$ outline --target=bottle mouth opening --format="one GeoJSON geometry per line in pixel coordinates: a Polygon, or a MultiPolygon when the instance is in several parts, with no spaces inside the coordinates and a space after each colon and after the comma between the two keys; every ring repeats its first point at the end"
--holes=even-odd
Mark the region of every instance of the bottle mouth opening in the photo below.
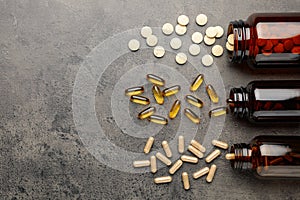
{"type": "Polygon", "coordinates": [[[248,109],[246,104],[248,100],[248,96],[245,88],[241,87],[242,88],[232,88],[230,91],[229,98],[227,99],[227,103],[230,109],[231,113],[232,113],[240,118],[244,118],[248,112],[248,109]]]}
{"type": "Polygon", "coordinates": [[[234,40],[232,45],[232,43],[231,43],[232,41],[229,41],[231,36],[229,35],[233,35],[234,37],[233,26],[233,22],[230,22],[228,26],[227,32],[227,36],[226,45],[225,45],[228,52],[228,57],[230,62],[233,62],[234,52],[234,40]]]}
{"type": "Polygon", "coordinates": [[[241,63],[244,57],[245,53],[244,49],[245,45],[245,24],[243,20],[237,20],[235,21],[231,21],[228,26],[227,33],[226,49],[228,50],[228,57],[231,63],[232,62],[237,63],[241,63]]]}

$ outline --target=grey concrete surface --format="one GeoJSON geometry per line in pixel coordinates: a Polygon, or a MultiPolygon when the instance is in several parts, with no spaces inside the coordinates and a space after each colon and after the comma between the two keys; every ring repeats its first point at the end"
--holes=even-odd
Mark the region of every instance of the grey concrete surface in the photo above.
{"type": "MultiPolygon", "coordinates": [[[[213,183],[207,184],[204,179],[191,180],[192,189],[188,191],[183,190],[179,173],[171,184],[154,185],[152,173],[133,174],[115,170],[98,161],[87,151],[78,134],[73,120],[72,95],[75,78],[82,63],[93,48],[110,36],[129,29],[140,28],[145,24],[156,28],[166,22],[175,23],[178,15],[185,14],[193,18],[200,13],[205,13],[209,19],[208,25],[219,25],[226,27],[229,21],[235,19],[245,19],[253,12],[271,12],[300,11],[300,0],[281,1],[277,0],[261,1],[257,0],[241,1],[236,0],[212,1],[146,1],[136,0],[128,1],[122,0],[100,1],[94,0],[82,1],[60,0],[0,0],[0,7],[0,152],[0,199],[7,199],[300,199],[299,181],[273,180],[259,180],[249,174],[241,174],[234,172],[224,158],[216,160],[218,171],[213,183]]],[[[283,134],[288,135],[299,134],[299,127],[258,127],[228,115],[220,139],[230,143],[247,142],[256,135],[265,134],[278,135],[283,134]]],[[[244,66],[230,66],[224,54],[216,63],[222,76],[226,91],[233,86],[245,85],[250,81],[256,79],[300,79],[300,72],[292,73],[285,72],[277,73],[272,71],[260,73],[253,72],[244,66]]],[[[115,144],[128,148],[137,148],[127,143],[133,139],[123,134],[121,138],[118,131],[111,131],[106,133],[115,144]]],[[[106,75],[107,84],[113,84],[113,70],[106,75]]],[[[117,59],[119,64],[129,62],[130,57],[126,56],[117,59]]],[[[183,170],[191,171],[196,170],[198,166],[184,166],[183,170]]],[[[166,174],[167,168],[159,170],[158,175],[166,174]]],[[[146,57],[150,52],[140,52],[146,57]]],[[[224,36],[219,42],[223,44],[225,40],[224,36]]],[[[114,119],[107,119],[111,124],[114,119]]]]}

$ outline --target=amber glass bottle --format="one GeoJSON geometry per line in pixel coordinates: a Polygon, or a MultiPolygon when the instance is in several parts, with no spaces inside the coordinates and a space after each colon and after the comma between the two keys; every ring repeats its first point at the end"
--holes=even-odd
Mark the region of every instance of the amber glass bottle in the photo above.
{"type": "Polygon", "coordinates": [[[230,160],[232,168],[237,170],[250,169],[254,171],[257,176],[262,177],[289,177],[300,178],[300,136],[257,136],[248,144],[243,143],[231,145],[230,153],[226,154],[226,159],[230,160]]]}
{"type": "Polygon", "coordinates": [[[271,81],[253,81],[249,83],[246,87],[234,88],[230,89],[229,99],[227,99],[230,109],[232,113],[240,118],[246,118],[250,121],[256,123],[284,122],[292,122],[300,123],[300,80],[276,80],[278,81],[273,80],[271,81]]]}
{"type": "Polygon", "coordinates": [[[229,57],[232,62],[239,63],[243,61],[247,61],[248,65],[253,68],[271,68],[300,67],[300,13],[257,13],[250,15],[246,21],[241,20],[237,21],[233,21],[229,23],[227,34],[228,40],[231,38],[230,45],[226,44],[226,46],[229,51],[229,57]],[[230,34],[233,37],[229,37],[230,34]]]}

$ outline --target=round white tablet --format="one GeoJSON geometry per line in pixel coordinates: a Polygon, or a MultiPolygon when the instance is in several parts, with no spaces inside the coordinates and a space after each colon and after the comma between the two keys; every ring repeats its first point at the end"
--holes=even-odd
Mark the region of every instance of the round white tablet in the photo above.
{"type": "Polygon", "coordinates": [[[165,53],[165,49],[161,46],[156,46],[154,49],[153,53],[155,57],[159,58],[163,57],[165,53]]]}
{"type": "Polygon", "coordinates": [[[158,39],[155,35],[151,35],[147,37],[146,40],[147,45],[151,47],[156,46],[157,42],[158,44],[158,39]]]}
{"type": "Polygon", "coordinates": [[[179,47],[180,49],[182,45],[182,41],[178,38],[173,38],[172,40],[171,38],[170,44],[171,48],[175,50],[179,49],[179,47]]]}
{"type": "Polygon", "coordinates": [[[192,38],[191,38],[194,43],[199,44],[202,42],[203,38],[203,37],[202,33],[198,32],[194,32],[192,35],[192,38]]]}
{"type": "Polygon", "coordinates": [[[209,27],[205,30],[207,31],[205,32],[208,37],[213,38],[217,35],[217,29],[214,27],[209,27]]]}
{"type": "Polygon", "coordinates": [[[178,64],[182,65],[186,63],[187,62],[187,58],[186,54],[183,53],[179,53],[177,54],[175,59],[178,64]]]}
{"type": "Polygon", "coordinates": [[[200,52],[200,46],[196,44],[191,44],[189,48],[189,53],[194,56],[197,56],[200,52]]]}
{"type": "Polygon", "coordinates": [[[201,26],[204,26],[207,22],[207,16],[204,14],[199,14],[196,18],[196,23],[201,26]]]}
{"type": "Polygon", "coordinates": [[[128,44],[128,48],[132,51],[137,51],[140,47],[140,42],[138,40],[134,39],[133,39],[129,41],[128,44]]]}
{"type": "Polygon", "coordinates": [[[188,16],[184,15],[180,15],[177,20],[178,24],[185,26],[188,25],[189,21],[189,20],[188,16]]]}
{"type": "Polygon", "coordinates": [[[203,56],[202,59],[202,64],[207,67],[213,64],[213,57],[207,54],[203,56]]]}
{"type": "Polygon", "coordinates": [[[141,32],[141,36],[144,38],[146,38],[150,36],[151,34],[152,36],[152,28],[148,26],[144,26],[143,28],[142,26],[141,32]]]}
{"type": "Polygon", "coordinates": [[[187,27],[179,24],[178,23],[175,27],[175,31],[177,35],[184,35],[186,33],[187,29],[187,27]]]}
{"type": "Polygon", "coordinates": [[[214,45],[212,48],[212,54],[217,57],[221,56],[223,53],[223,47],[220,45],[214,45]]]}
{"type": "Polygon", "coordinates": [[[218,38],[221,38],[222,37],[224,33],[224,29],[220,26],[215,26],[216,32],[217,30],[217,35],[214,37],[218,38]]]}
{"type": "Polygon", "coordinates": [[[172,24],[170,23],[165,23],[162,28],[162,32],[166,35],[170,35],[174,32],[174,28],[172,24]]]}

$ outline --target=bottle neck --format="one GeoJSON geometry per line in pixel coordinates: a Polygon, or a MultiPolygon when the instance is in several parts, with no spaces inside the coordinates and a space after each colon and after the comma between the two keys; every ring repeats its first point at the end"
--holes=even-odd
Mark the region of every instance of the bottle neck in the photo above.
{"type": "Polygon", "coordinates": [[[248,104],[249,100],[249,94],[246,88],[242,87],[239,88],[232,88],[230,91],[229,99],[227,99],[227,104],[228,102],[231,111],[234,115],[240,118],[246,118],[249,112],[248,104]]]}
{"type": "Polygon", "coordinates": [[[233,154],[234,154],[234,159],[231,160],[231,165],[233,169],[242,170],[248,169],[252,169],[253,168],[252,161],[252,152],[251,148],[249,144],[241,143],[239,144],[234,144],[231,148],[230,152],[233,154]]]}

